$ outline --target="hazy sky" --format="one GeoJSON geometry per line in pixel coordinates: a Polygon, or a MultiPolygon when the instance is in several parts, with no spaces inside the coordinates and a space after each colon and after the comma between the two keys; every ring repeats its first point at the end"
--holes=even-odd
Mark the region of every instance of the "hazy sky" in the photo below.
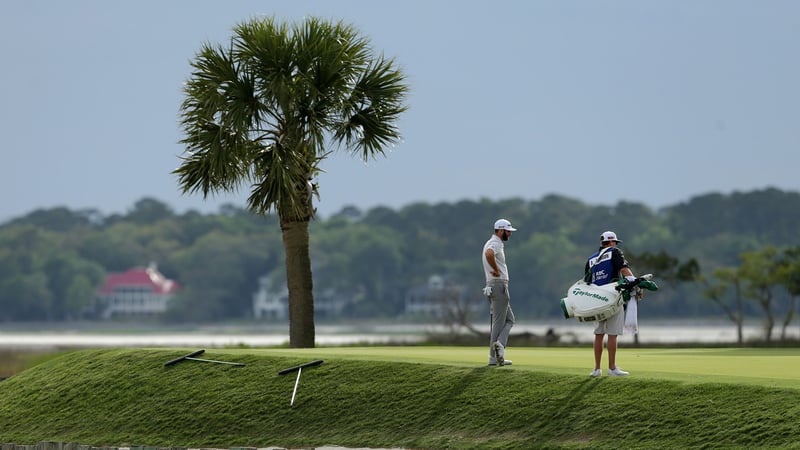
{"type": "Polygon", "coordinates": [[[595,204],[613,204],[620,200],[640,201],[654,208],[675,204],[709,192],[746,191],[768,187],[800,191],[800,2],[791,0],[469,1],[282,0],[278,1],[142,0],[3,0],[0,15],[0,146],[2,161],[0,222],[46,207],[94,208],[106,213],[125,213],[142,197],[154,197],[181,213],[189,209],[215,213],[224,202],[244,207],[248,191],[203,200],[201,195],[182,195],[171,171],[180,164],[178,111],[191,61],[203,42],[227,43],[236,24],[262,15],[295,22],[311,15],[349,22],[370,38],[376,50],[397,59],[411,84],[410,109],[399,123],[405,140],[384,157],[366,164],[341,152],[325,161],[318,210],[324,217],[350,204],[365,209],[381,204],[395,209],[414,202],[431,203],[518,197],[534,200],[555,192],[595,204]]]}

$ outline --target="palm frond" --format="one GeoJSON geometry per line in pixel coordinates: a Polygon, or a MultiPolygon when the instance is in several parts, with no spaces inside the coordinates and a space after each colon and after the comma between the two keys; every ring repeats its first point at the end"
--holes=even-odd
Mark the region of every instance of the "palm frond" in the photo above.
{"type": "Polygon", "coordinates": [[[401,114],[407,110],[404,101],[409,91],[403,74],[396,68],[393,60],[387,60],[382,57],[369,65],[356,82],[343,110],[344,114],[342,121],[336,129],[335,139],[343,141],[353,154],[357,154],[364,161],[384,152],[384,148],[400,141],[401,137],[397,122],[401,114]]]}
{"type": "Polygon", "coordinates": [[[319,170],[319,162],[330,154],[327,143],[342,144],[365,160],[383,152],[386,146],[396,143],[400,137],[397,121],[406,108],[404,102],[407,91],[404,78],[391,59],[373,58],[369,42],[350,25],[311,17],[299,24],[286,25],[270,18],[247,21],[236,26],[228,48],[205,44],[192,63],[192,74],[184,89],[186,97],[181,106],[181,122],[186,137],[180,141],[187,148],[182,165],[174,171],[184,192],[200,191],[205,195],[215,191],[237,189],[248,182],[252,190],[247,203],[252,210],[263,213],[275,209],[282,215],[302,218],[312,214],[310,180],[319,170]]]}

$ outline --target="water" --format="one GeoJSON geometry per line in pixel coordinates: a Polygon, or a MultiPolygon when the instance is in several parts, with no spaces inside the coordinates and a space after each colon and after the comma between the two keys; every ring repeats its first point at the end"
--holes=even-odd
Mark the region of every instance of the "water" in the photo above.
{"type": "MultiPolygon", "coordinates": [[[[284,325],[270,325],[243,327],[206,327],[189,330],[164,328],[155,330],[150,329],[116,330],[105,325],[103,329],[85,328],[30,331],[15,329],[0,329],[0,348],[83,348],[106,347],[205,347],[214,348],[234,346],[269,347],[284,345],[288,342],[288,327],[284,325]]],[[[412,344],[424,341],[429,334],[448,331],[441,325],[402,324],[372,324],[367,322],[360,324],[338,325],[317,325],[316,330],[316,344],[322,346],[365,344],[412,344]]],[[[655,322],[639,321],[639,344],[679,344],[684,343],[735,344],[737,339],[735,324],[722,322],[701,322],[687,321],[655,322]]],[[[549,322],[520,322],[513,328],[511,342],[514,334],[527,333],[542,336],[551,329],[559,336],[562,343],[592,343],[594,323],[579,323],[575,321],[556,320],[549,322]]],[[[763,338],[763,329],[757,324],[749,324],[743,328],[745,341],[763,338]]],[[[800,326],[794,325],[788,329],[789,338],[800,339],[800,326]]],[[[619,338],[621,343],[633,342],[634,336],[626,334],[619,338]]],[[[780,327],[774,327],[773,338],[779,339],[780,327]]],[[[477,330],[488,333],[488,323],[477,330]]]]}

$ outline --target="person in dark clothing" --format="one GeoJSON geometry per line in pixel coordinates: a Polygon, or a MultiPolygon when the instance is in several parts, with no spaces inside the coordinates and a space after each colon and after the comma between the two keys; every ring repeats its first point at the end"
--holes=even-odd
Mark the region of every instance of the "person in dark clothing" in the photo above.
{"type": "MultiPolygon", "coordinates": [[[[623,278],[632,282],[635,278],[618,244],[622,242],[617,237],[616,233],[607,231],[601,234],[601,245],[598,251],[589,257],[585,266],[585,281],[598,285],[603,285],[616,282],[623,278]]],[[[626,376],[630,374],[616,365],[616,353],[618,336],[623,334],[624,320],[624,309],[620,309],[619,312],[607,319],[598,322],[594,331],[595,337],[593,346],[595,363],[594,370],[590,373],[590,377],[597,377],[602,375],[601,364],[605,335],[608,335],[607,345],[608,359],[608,376],[626,376]]]]}

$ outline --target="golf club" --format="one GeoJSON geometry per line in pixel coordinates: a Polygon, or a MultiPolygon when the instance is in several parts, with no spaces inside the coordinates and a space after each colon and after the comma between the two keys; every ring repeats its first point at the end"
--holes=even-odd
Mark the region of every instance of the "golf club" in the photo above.
{"type": "Polygon", "coordinates": [[[614,288],[618,291],[626,291],[630,292],[637,286],[644,281],[648,281],[652,280],[653,276],[652,274],[647,274],[637,277],[632,281],[626,281],[624,284],[618,285],[614,288]]]}
{"type": "Polygon", "coordinates": [[[307,363],[285,369],[278,372],[279,375],[282,375],[290,373],[296,370],[298,372],[297,375],[290,403],[290,406],[294,406],[293,405],[299,384],[301,374],[303,368],[308,367],[312,367],[317,366],[323,363],[323,360],[317,360],[307,363]]]}
{"type": "MultiPolygon", "coordinates": [[[[490,304],[490,316],[489,337],[490,341],[489,343],[490,351],[493,356],[494,354],[492,337],[493,321],[493,312],[491,306],[491,302],[490,304]]],[[[495,357],[496,359],[496,354],[495,357]]]]}
{"type": "Polygon", "coordinates": [[[196,361],[231,365],[238,366],[246,366],[242,363],[229,362],[213,360],[197,358],[194,357],[205,352],[204,348],[191,353],[175,359],[169,361],[164,364],[165,367],[173,365],[185,360],[189,360],[196,361]]]}

